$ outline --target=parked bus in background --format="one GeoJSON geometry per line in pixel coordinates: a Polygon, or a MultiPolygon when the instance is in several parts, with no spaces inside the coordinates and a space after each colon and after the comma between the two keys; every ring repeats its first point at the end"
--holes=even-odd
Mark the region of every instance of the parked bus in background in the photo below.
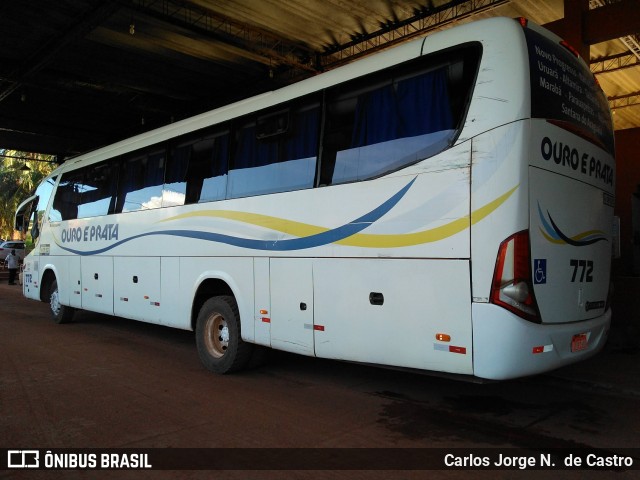
{"type": "Polygon", "coordinates": [[[38,239],[34,250],[25,259],[23,291],[26,297],[50,303],[54,321],[67,323],[78,308],[195,331],[197,349],[205,367],[220,374],[243,369],[266,347],[311,356],[490,379],[508,379],[547,371],[595,355],[606,342],[611,316],[608,301],[615,174],[612,123],[607,101],[585,63],[560,38],[522,19],[493,18],[451,28],[286,87],[187,119],[71,159],[55,170],[18,209],[15,223],[38,239]]]}

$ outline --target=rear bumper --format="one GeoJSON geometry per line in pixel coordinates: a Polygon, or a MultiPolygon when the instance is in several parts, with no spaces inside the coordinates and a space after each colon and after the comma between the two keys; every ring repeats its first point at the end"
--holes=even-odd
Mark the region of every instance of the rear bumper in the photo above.
{"type": "Polygon", "coordinates": [[[600,351],[606,343],[611,321],[611,309],[600,317],[584,321],[561,324],[537,324],[526,321],[500,307],[486,303],[473,303],[472,307],[474,375],[481,378],[496,380],[503,380],[542,373],[591,357],[600,351]],[[573,335],[586,334],[588,338],[588,345],[586,349],[576,352],[571,352],[571,343],[573,335]]]}

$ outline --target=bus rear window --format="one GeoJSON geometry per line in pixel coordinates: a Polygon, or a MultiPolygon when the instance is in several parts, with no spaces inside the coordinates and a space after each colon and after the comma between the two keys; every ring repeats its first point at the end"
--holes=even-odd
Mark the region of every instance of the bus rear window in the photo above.
{"type": "Polygon", "coordinates": [[[584,68],[582,64],[568,49],[537,32],[528,28],[523,28],[528,47],[531,84],[531,117],[542,118],[553,121],[591,141],[613,155],[614,144],[611,117],[607,99],[590,71],[584,68]]]}

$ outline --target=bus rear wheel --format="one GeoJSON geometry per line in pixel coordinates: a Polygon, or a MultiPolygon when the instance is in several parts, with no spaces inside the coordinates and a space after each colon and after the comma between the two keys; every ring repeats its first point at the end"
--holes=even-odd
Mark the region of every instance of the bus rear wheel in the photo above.
{"type": "Polygon", "coordinates": [[[60,303],[60,297],[57,280],[53,280],[49,291],[50,293],[50,310],[53,321],[57,324],[69,323],[72,319],[75,311],[72,307],[65,306],[60,303]]]}
{"type": "Polygon", "coordinates": [[[237,304],[234,298],[230,296],[220,296],[211,298],[204,303],[198,315],[196,325],[196,341],[199,357],[206,368],[214,373],[223,374],[240,370],[245,367],[251,356],[253,346],[244,342],[241,337],[239,312],[237,304]]]}

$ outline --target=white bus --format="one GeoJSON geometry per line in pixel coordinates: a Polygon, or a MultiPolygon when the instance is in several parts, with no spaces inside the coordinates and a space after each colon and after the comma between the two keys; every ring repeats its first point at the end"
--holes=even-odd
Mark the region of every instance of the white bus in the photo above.
{"type": "Polygon", "coordinates": [[[54,321],[64,324],[78,308],[194,331],[198,351],[205,367],[224,374],[247,367],[265,347],[318,357],[491,379],[508,379],[547,371],[594,355],[604,346],[610,325],[609,293],[614,182],[613,132],[607,101],[584,62],[557,37],[523,19],[494,18],[452,28],[286,87],[193,117],[68,160],[48,177],[16,213],[16,224],[38,240],[25,262],[23,290],[26,297],[50,303],[54,321]]]}

